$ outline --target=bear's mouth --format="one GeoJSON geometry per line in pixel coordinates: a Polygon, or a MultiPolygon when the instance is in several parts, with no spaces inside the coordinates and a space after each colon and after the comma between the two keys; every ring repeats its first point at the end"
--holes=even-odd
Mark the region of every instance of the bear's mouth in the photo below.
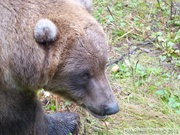
{"type": "Polygon", "coordinates": [[[88,109],[85,109],[92,114],[95,118],[101,119],[105,119],[106,117],[106,115],[99,115],[94,113],[88,109]]]}
{"type": "Polygon", "coordinates": [[[106,115],[100,115],[95,113],[86,107],[85,108],[86,110],[96,118],[101,119],[105,119],[106,117],[106,115]]]}
{"type": "Polygon", "coordinates": [[[96,118],[101,119],[105,119],[106,117],[106,115],[100,115],[96,113],[95,113],[88,108],[88,107],[83,104],[79,104],[79,105],[89,112],[91,114],[96,118]]]}

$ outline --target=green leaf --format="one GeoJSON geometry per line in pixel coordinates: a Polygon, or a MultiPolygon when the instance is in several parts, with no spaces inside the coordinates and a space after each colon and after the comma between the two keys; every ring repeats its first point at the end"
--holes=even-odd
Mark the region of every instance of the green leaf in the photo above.
{"type": "Polygon", "coordinates": [[[172,96],[170,99],[169,97],[168,106],[169,106],[173,108],[177,108],[180,107],[180,103],[178,103],[172,96]]]}
{"type": "Polygon", "coordinates": [[[154,93],[160,96],[163,96],[165,93],[165,91],[163,90],[158,90],[154,93]]]}
{"type": "Polygon", "coordinates": [[[168,44],[168,47],[172,48],[174,46],[174,42],[169,41],[167,44],[168,44]]]}
{"type": "Polygon", "coordinates": [[[155,34],[158,36],[162,36],[163,34],[164,33],[160,31],[155,34]]]}
{"type": "Polygon", "coordinates": [[[177,79],[180,80],[180,75],[178,75],[177,79]]]}
{"type": "Polygon", "coordinates": [[[180,29],[176,34],[175,39],[174,37],[174,41],[176,41],[180,39],[180,29]]]}
{"type": "Polygon", "coordinates": [[[65,105],[68,106],[72,103],[69,101],[65,101],[65,105]]]}
{"type": "Polygon", "coordinates": [[[55,111],[56,107],[57,106],[51,105],[50,108],[53,112],[55,111]]]}
{"type": "Polygon", "coordinates": [[[159,56],[160,60],[163,61],[168,57],[164,56],[160,55],[162,56],[159,56]]]}
{"type": "Polygon", "coordinates": [[[180,110],[178,110],[174,111],[178,114],[180,114],[180,110]]]}

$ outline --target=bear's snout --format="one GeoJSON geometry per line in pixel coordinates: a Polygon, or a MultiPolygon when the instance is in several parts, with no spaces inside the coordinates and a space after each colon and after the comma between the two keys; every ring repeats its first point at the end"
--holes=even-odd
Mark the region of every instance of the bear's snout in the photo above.
{"type": "Polygon", "coordinates": [[[88,111],[95,117],[100,119],[104,119],[107,115],[110,115],[118,113],[120,111],[118,103],[115,101],[116,102],[107,105],[103,105],[105,106],[103,107],[94,108],[89,106],[88,107],[84,105],[80,105],[83,107],[88,111]]]}
{"type": "Polygon", "coordinates": [[[104,110],[104,115],[111,115],[116,113],[119,112],[120,108],[119,110],[119,106],[117,102],[113,102],[115,103],[109,104],[107,105],[104,110]]]}
{"type": "Polygon", "coordinates": [[[96,76],[90,80],[89,84],[84,91],[87,92],[82,100],[83,105],[80,106],[84,107],[87,110],[94,116],[97,118],[98,118],[102,119],[106,117],[106,115],[111,115],[116,113],[120,111],[118,103],[115,98],[112,90],[106,77],[104,73],[99,76],[96,76]]]}

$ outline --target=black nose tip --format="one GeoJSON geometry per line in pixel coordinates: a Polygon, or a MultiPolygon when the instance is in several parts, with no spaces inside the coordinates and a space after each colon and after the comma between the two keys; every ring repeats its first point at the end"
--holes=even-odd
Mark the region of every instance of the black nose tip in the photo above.
{"type": "Polygon", "coordinates": [[[106,106],[105,111],[105,115],[111,115],[116,113],[119,112],[119,107],[117,103],[112,103],[114,104],[108,104],[110,105],[106,106]]]}

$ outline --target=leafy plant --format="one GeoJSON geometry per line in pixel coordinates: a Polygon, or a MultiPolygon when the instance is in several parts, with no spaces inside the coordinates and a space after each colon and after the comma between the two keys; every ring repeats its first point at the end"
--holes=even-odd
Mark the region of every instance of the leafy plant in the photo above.
{"type": "Polygon", "coordinates": [[[48,111],[49,111],[49,110],[53,112],[57,111],[56,110],[56,107],[55,100],[53,100],[51,99],[49,103],[50,104],[48,104],[43,108],[48,111]]]}
{"type": "Polygon", "coordinates": [[[174,95],[169,92],[171,91],[165,90],[158,90],[154,93],[159,96],[163,102],[167,103],[168,106],[174,109],[175,109],[176,113],[180,114],[180,95],[174,95]]]}

